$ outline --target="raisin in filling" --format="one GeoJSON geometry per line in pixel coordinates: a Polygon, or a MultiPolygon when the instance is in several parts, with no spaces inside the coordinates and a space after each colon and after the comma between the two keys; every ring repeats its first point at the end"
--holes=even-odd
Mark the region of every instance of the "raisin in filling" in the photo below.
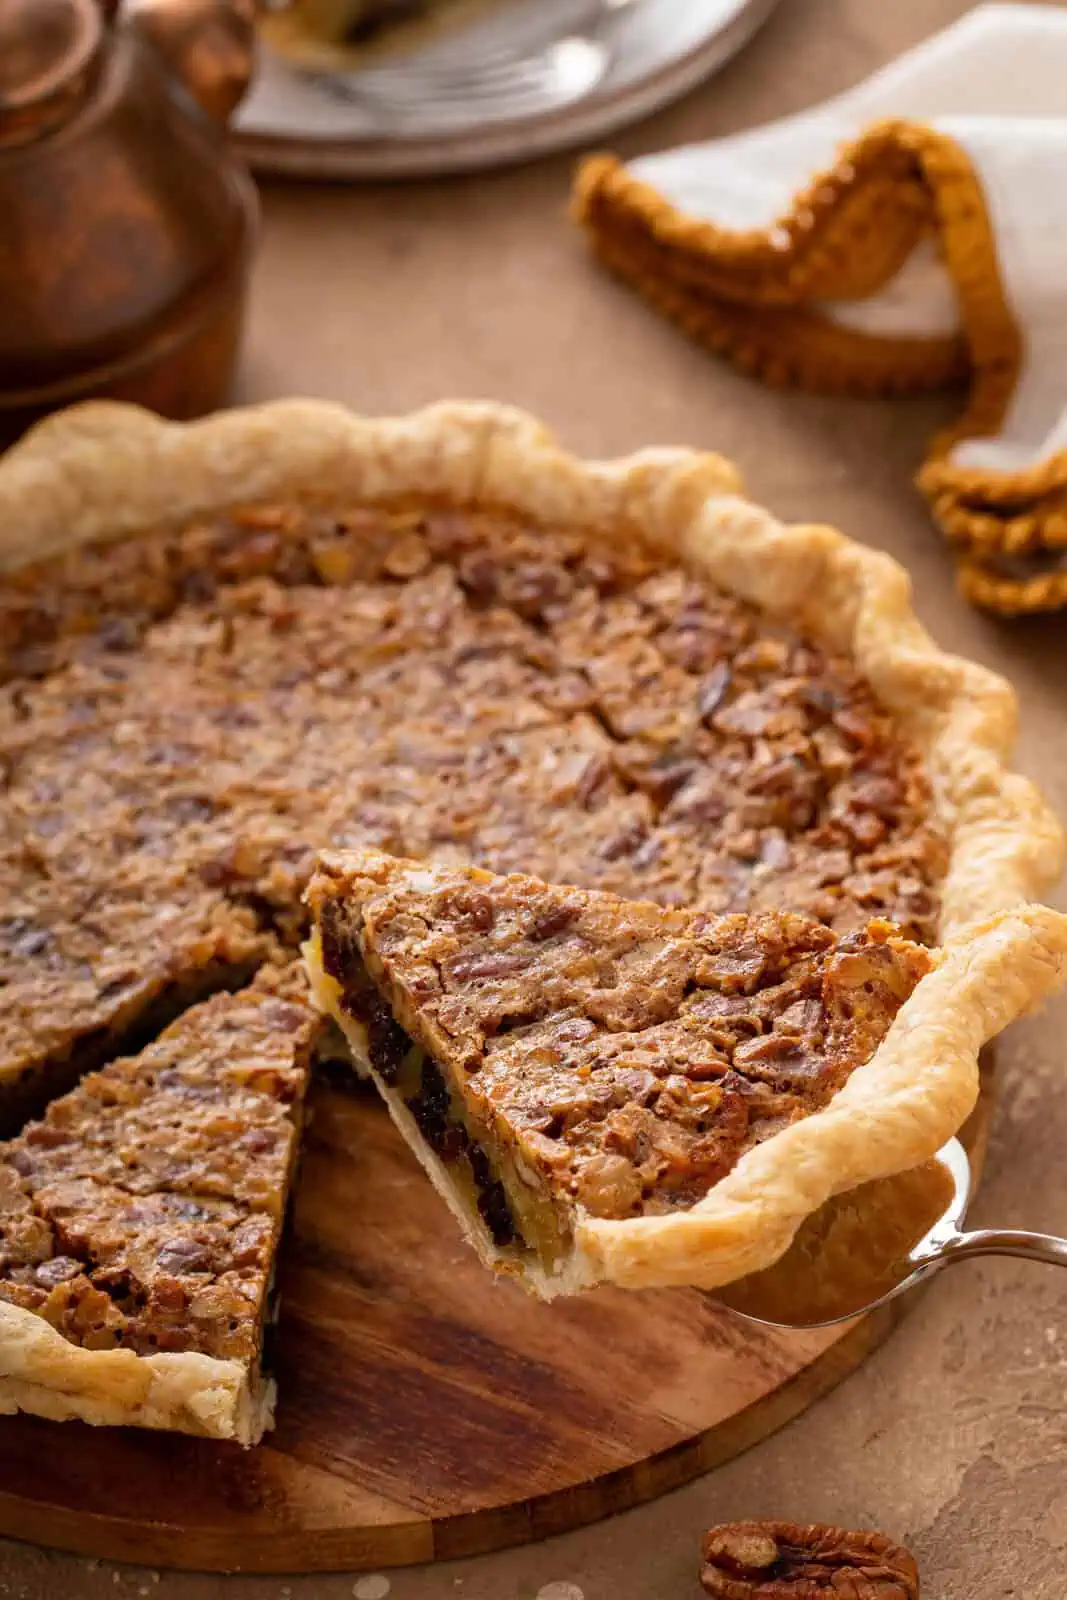
{"type": "MultiPolygon", "coordinates": [[[[400,1093],[426,1144],[447,1165],[453,1167],[465,1161],[473,1180],[478,1211],[497,1248],[524,1243],[514,1220],[503,1185],[496,1177],[485,1149],[472,1138],[463,1123],[454,1119],[452,1098],[439,1068],[432,1058],[408,1040],[410,1055],[408,1059],[416,1068],[418,1089],[408,1095],[401,1084],[400,1093]]],[[[369,1048],[370,1059],[376,1070],[380,1071],[372,1042],[369,1048]]]]}
{"type": "Polygon", "coordinates": [[[495,1175],[489,1156],[454,1112],[452,1097],[438,1065],[398,1025],[372,983],[361,959],[351,959],[355,941],[335,907],[323,907],[321,929],[323,966],[328,975],[342,986],[344,1010],[366,1028],[368,1061],[383,1084],[400,1096],[428,1147],[450,1168],[465,1162],[471,1176],[479,1214],[498,1249],[525,1243],[516,1225],[503,1185],[495,1175]]]}
{"type": "Polygon", "coordinates": [[[521,1241],[501,1182],[495,1178],[489,1158],[481,1145],[472,1140],[466,1128],[460,1123],[450,1120],[452,1100],[440,1070],[431,1057],[419,1051],[423,1058],[419,1093],[406,1103],[422,1136],[431,1149],[448,1165],[466,1158],[476,1186],[478,1210],[496,1245],[501,1248],[521,1241]]]}

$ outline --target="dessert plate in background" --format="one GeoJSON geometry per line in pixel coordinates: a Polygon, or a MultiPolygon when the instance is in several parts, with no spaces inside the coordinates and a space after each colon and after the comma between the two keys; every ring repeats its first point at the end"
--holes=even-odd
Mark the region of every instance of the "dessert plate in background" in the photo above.
{"type": "Polygon", "coordinates": [[[412,177],[481,169],[562,150],[611,133],[684,95],[728,61],[770,15],[778,0],[506,0],[483,11],[476,7],[468,26],[426,39],[409,49],[373,56],[358,70],[316,68],[287,57],[272,45],[269,28],[259,75],[237,118],[238,146],[255,171],[299,177],[369,179],[412,177]]]}

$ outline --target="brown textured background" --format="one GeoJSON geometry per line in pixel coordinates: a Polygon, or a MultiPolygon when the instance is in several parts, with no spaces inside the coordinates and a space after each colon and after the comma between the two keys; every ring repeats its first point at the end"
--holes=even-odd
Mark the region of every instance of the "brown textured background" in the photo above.
{"type": "MultiPolygon", "coordinates": [[[[1020,759],[1067,816],[1067,619],[1004,626],[967,610],[954,594],[949,564],[909,480],[927,434],[947,415],[951,400],[878,404],[766,393],[699,352],[591,266],[564,217],[569,159],[482,179],[394,189],[267,187],[264,232],[241,387],[244,400],[300,393],[334,397],[371,412],[398,411],[444,396],[495,397],[533,409],[575,450],[606,455],[651,442],[715,447],[739,461],[752,493],[787,519],[829,521],[902,559],[915,573],[918,610],[941,642],[1012,675],[1023,699],[1020,759]]],[[[724,1469],[659,1503],[550,1543],[469,1563],[389,1574],[393,1600],[532,1600],[544,1585],[576,1585],[588,1600],[694,1600],[698,1531],[713,1520],[760,1515],[880,1526],[913,1544],[924,1572],[926,1600],[1062,1600],[1067,1591],[1067,1277],[1050,1268],[991,1261],[945,1275],[879,1355],[797,1423],[724,1469]]],[[[968,9],[962,0],[783,0],[779,13],[741,59],[687,102],[618,141],[626,153],[723,133],[802,108],[858,80],[893,54],[968,9]]],[[[1067,1232],[1067,1000],[1044,1017],[1016,1029],[1004,1047],[1001,1098],[979,1220],[1067,1232]]],[[[0,1543],[0,1600],[156,1596],[164,1600],[331,1600],[374,1593],[349,1576],[279,1579],[192,1578],[100,1564],[0,1543]]],[[[545,1600],[580,1600],[562,1587],[545,1600]]]]}

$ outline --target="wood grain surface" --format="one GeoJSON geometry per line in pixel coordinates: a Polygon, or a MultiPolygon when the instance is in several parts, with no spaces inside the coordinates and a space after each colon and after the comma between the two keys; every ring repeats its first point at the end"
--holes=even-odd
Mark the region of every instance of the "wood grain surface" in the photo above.
{"type": "MultiPolygon", "coordinates": [[[[662,1494],[730,1458],[798,1414],[860,1363],[902,1314],[900,1306],[843,1329],[786,1333],[750,1325],[695,1291],[630,1294],[607,1290],[545,1306],[483,1271],[371,1091],[345,1090],[317,1085],[282,1273],[276,1364],[281,1395],[276,1430],[255,1451],[180,1437],[13,1417],[0,1419],[0,1533],[91,1555],[195,1570],[290,1572],[382,1567],[465,1556],[562,1532],[662,1494]]],[[[988,1091],[968,1133],[979,1164],[988,1118],[988,1091]]]]}

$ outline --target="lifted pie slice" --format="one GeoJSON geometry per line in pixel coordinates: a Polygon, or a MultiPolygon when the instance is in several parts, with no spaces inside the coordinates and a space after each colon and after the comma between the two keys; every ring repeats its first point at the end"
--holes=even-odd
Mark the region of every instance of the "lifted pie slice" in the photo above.
{"type": "MultiPolygon", "coordinates": [[[[465,868],[434,867],[360,851],[325,855],[307,893],[316,925],[306,952],[315,992],[346,1033],[358,1066],[370,1069],[400,1127],[485,1261],[550,1297],[608,1279],[631,1285],[722,1282],[783,1239],[760,1239],[760,1195],[750,1196],[743,1216],[718,1223],[707,1207],[724,1179],[741,1179],[750,1152],[771,1142],[782,1148],[777,1183],[800,1187],[800,1216],[813,1175],[810,1159],[793,1167],[788,1131],[827,1106],[855,1071],[874,1058],[901,1008],[933,965],[931,955],[880,923],[840,938],[821,924],[790,914],[717,917],[465,868]]],[[[826,1199],[814,1172],[813,1204],[826,1199]]],[[[852,1138],[866,1138],[861,1116],[852,1138]]]]}
{"type": "Polygon", "coordinates": [[[49,1106],[46,1116],[0,1147],[0,1411],[23,1410],[54,1419],[161,1428],[253,1443],[271,1421],[274,1387],[263,1362],[273,1270],[296,1153],[299,1119],[320,1019],[309,1003],[300,967],[266,972],[239,994],[222,994],[189,1010],[140,1055],[115,1061],[49,1106]]]}

